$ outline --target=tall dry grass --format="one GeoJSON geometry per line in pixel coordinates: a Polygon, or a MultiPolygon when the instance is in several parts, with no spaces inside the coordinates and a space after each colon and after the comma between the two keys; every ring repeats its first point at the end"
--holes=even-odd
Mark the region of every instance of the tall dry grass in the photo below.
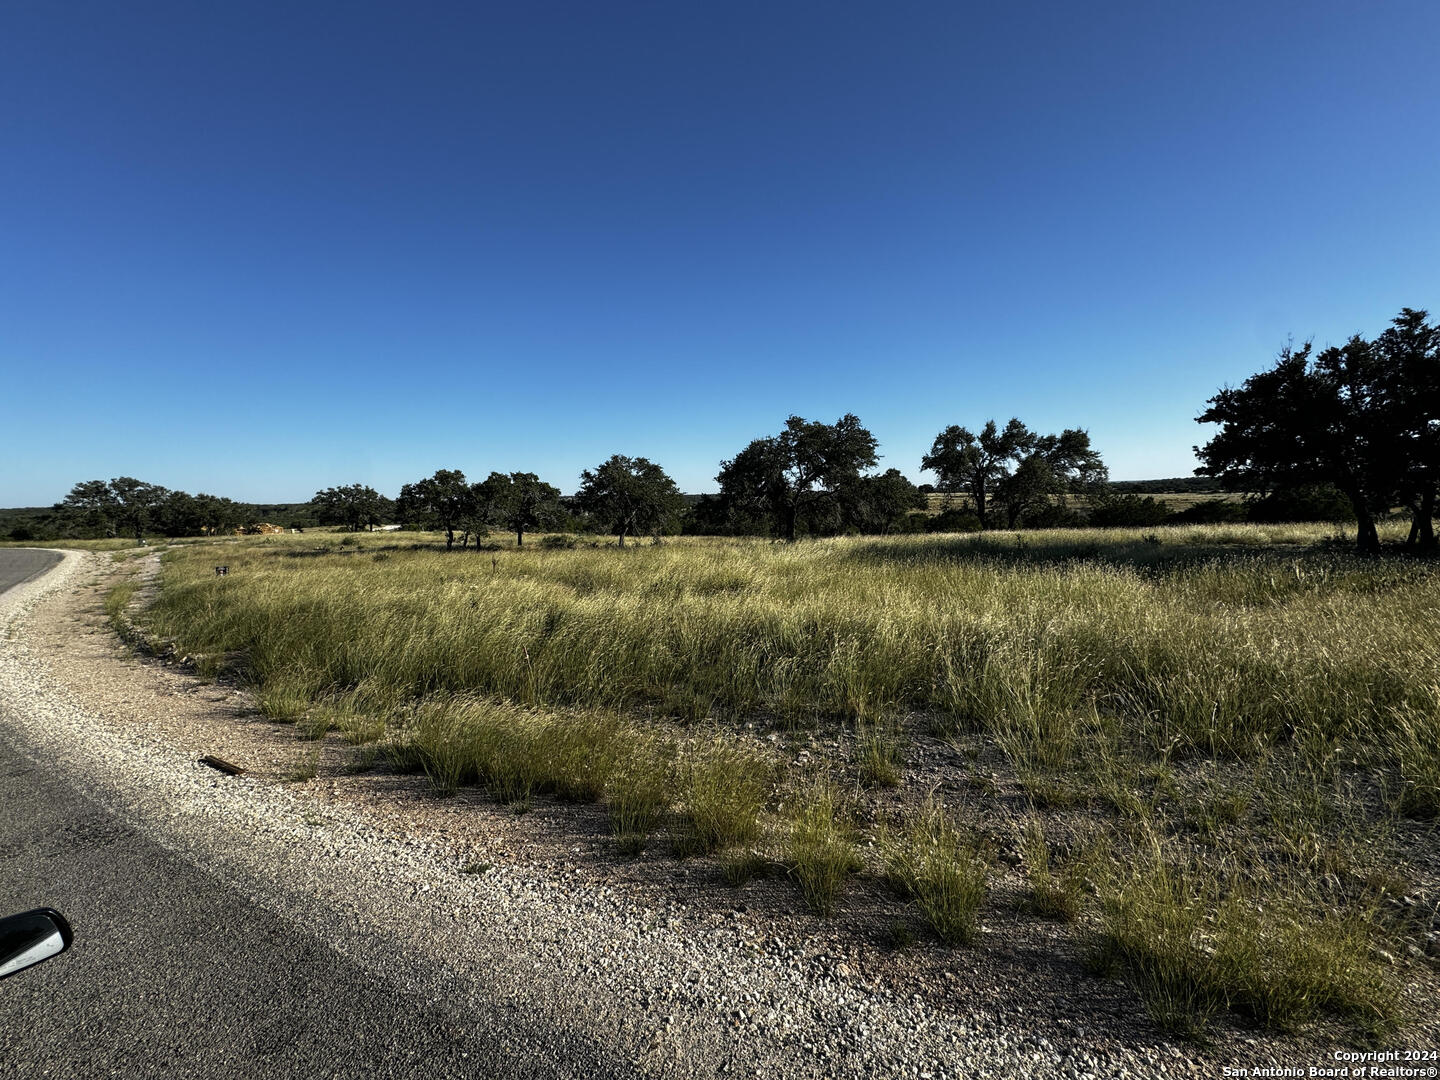
{"type": "MultiPolygon", "coordinates": [[[[837,776],[856,775],[864,791],[903,784],[906,740],[928,732],[1002,759],[1037,813],[1084,814],[1103,825],[1104,843],[1058,856],[1037,818],[1024,836],[1025,911],[1077,921],[1165,1027],[1196,1032],[1219,1009],[1243,1010],[1282,1028],[1333,1015],[1372,1035],[1396,1023],[1395,973],[1372,960],[1375,943],[1389,933],[1372,882],[1391,814],[1430,819],[1440,813],[1440,578],[1424,560],[1355,558],[1327,526],[1234,526],[830,540],[784,546],[749,540],[695,540],[623,549],[586,547],[449,553],[393,537],[272,537],[224,544],[228,576],[214,577],[215,553],[200,544],[171,549],[148,628],[216,667],[225,663],[251,681],[267,714],[388,750],[444,794],[471,783],[522,809],[534,793],[605,802],[620,850],[637,853],[662,831],[677,856],[720,853],[726,877],[738,883],[769,862],[766,837],[781,836],[782,856],[813,911],[832,912],[858,848],[838,814],[837,776]],[[787,727],[820,723],[857,736],[853,763],[820,762],[822,776],[779,814],[775,794],[784,760],[728,729],[756,719],[787,727]]],[[[996,869],[985,838],[931,806],[875,839],[882,870],[944,942],[973,942],[996,869]]]]}

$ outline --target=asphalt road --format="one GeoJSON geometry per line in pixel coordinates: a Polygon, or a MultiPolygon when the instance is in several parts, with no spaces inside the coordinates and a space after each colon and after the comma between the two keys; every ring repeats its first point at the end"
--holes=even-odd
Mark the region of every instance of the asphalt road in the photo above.
{"type": "Polygon", "coordinates": [[[42,573],[58,563],[62,556],[52,551],[21,548],[0,548],[0,594],[8,589],[42,573]]]}
{"type": "MultiPolygon", "coordinates": [[[[245,890],[228,885],[149,839],[143,828],[113,815],[11,736],[17,729],[0,710],[0,915],[48,904],[65,913],[76,933],[71,951],[0,982],[0,1075],[8,1077],[416,1077],[623,1076],[631,1071],[606,1059],[596,1044],[556,1031],[528,1032],[513,1010],[478,1008],[460,1001],[467,995],[420,991],[360,965],[335,946],[261,906],[245,890]]],[[[6,558],[5,573],[30,577],[35,565],[6,558]]]]}

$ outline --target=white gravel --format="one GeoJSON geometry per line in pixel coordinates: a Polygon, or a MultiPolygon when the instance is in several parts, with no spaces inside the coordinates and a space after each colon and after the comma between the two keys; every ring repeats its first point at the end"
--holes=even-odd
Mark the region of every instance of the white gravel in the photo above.
{"type": "Polygon", "coordinates": [[[105,714],[101,695],[69,679],[33,643],[32,624],[44,610],[68,602],[79,584],[110,569],[108,555],[69,551],[56,570],[0,596],[0,726],[14,725],[9,736],[162,845],[330,942],[336,950],[409,985],[484,1005],[503,1028],[509,1016],[591,1038],[652,1075],[879,1076],[1167,1076],[1196,1068],[1195,1059],[1155,1060],[1111,1043],[1102,1049],[987,1015],[965,1016],[962,990],[951,1013],[860,984],[812,962],[802,942],[781,941],[746,923],[702,927],[683,903],[645,905],[611,888],[578,881],[563,869],[510,864],[467,875],[455,853],[385,821],[266,780],[228,777],[202,766],[164,731],[105,714]]]}

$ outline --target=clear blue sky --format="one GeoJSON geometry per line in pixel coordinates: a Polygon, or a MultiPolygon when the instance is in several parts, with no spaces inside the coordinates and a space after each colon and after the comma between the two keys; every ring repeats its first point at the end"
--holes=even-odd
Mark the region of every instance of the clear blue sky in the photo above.
{"type": "Polygon", "coordinates": [[[439,468],[532,470],[570,492],[581,470],[618,451],[659,460],[686,490],[711,490],[718,462],[795,414],[828,420],[853,410],[879,437],[883,460],[921,481],[917,461],[941,426],[1017,415],[1038,429],[1086,426],[1117,479],[1189,474],[1204,399],[1267,364],[1289,335],[1326,342],[1380,330],[1401,305],[1440,309],[1440,3],[1335,2],[757,3],[133,3],[5,3],[0,22],[0,505],[48,505],[78,480],[123,475],[255,501],[306,499],[319,487],[362,480],[386,492],[439,468]]]}

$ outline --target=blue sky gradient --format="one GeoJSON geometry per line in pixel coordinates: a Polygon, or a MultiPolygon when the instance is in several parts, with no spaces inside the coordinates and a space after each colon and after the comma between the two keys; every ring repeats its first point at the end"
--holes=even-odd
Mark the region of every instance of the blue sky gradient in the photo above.
{"type": "Polygon", "coordinates": [[[1440,309],[1440,65],[1440,3],[849,3],[201,4],[7,4],[0,20],[0,505],[48,505],[79,480],[122,475],[254,501],[299,501],[328,485],[365,481],[387,493],[438,468],[529,470],[571,492],[581,470],[618,451],[660,461],[687,491],[713,490],[718,462],[796,414],[828,420],[852,410],[878,435],[883,462],[924,481],[917,462],[940,427],[1018,416],[1035,428],[1087,427],[1117,479],[1189,474],[1205,398],[1267,364],[1288,336],[1325,343],[1380,330],[1402,305],[1440,309]]]}

